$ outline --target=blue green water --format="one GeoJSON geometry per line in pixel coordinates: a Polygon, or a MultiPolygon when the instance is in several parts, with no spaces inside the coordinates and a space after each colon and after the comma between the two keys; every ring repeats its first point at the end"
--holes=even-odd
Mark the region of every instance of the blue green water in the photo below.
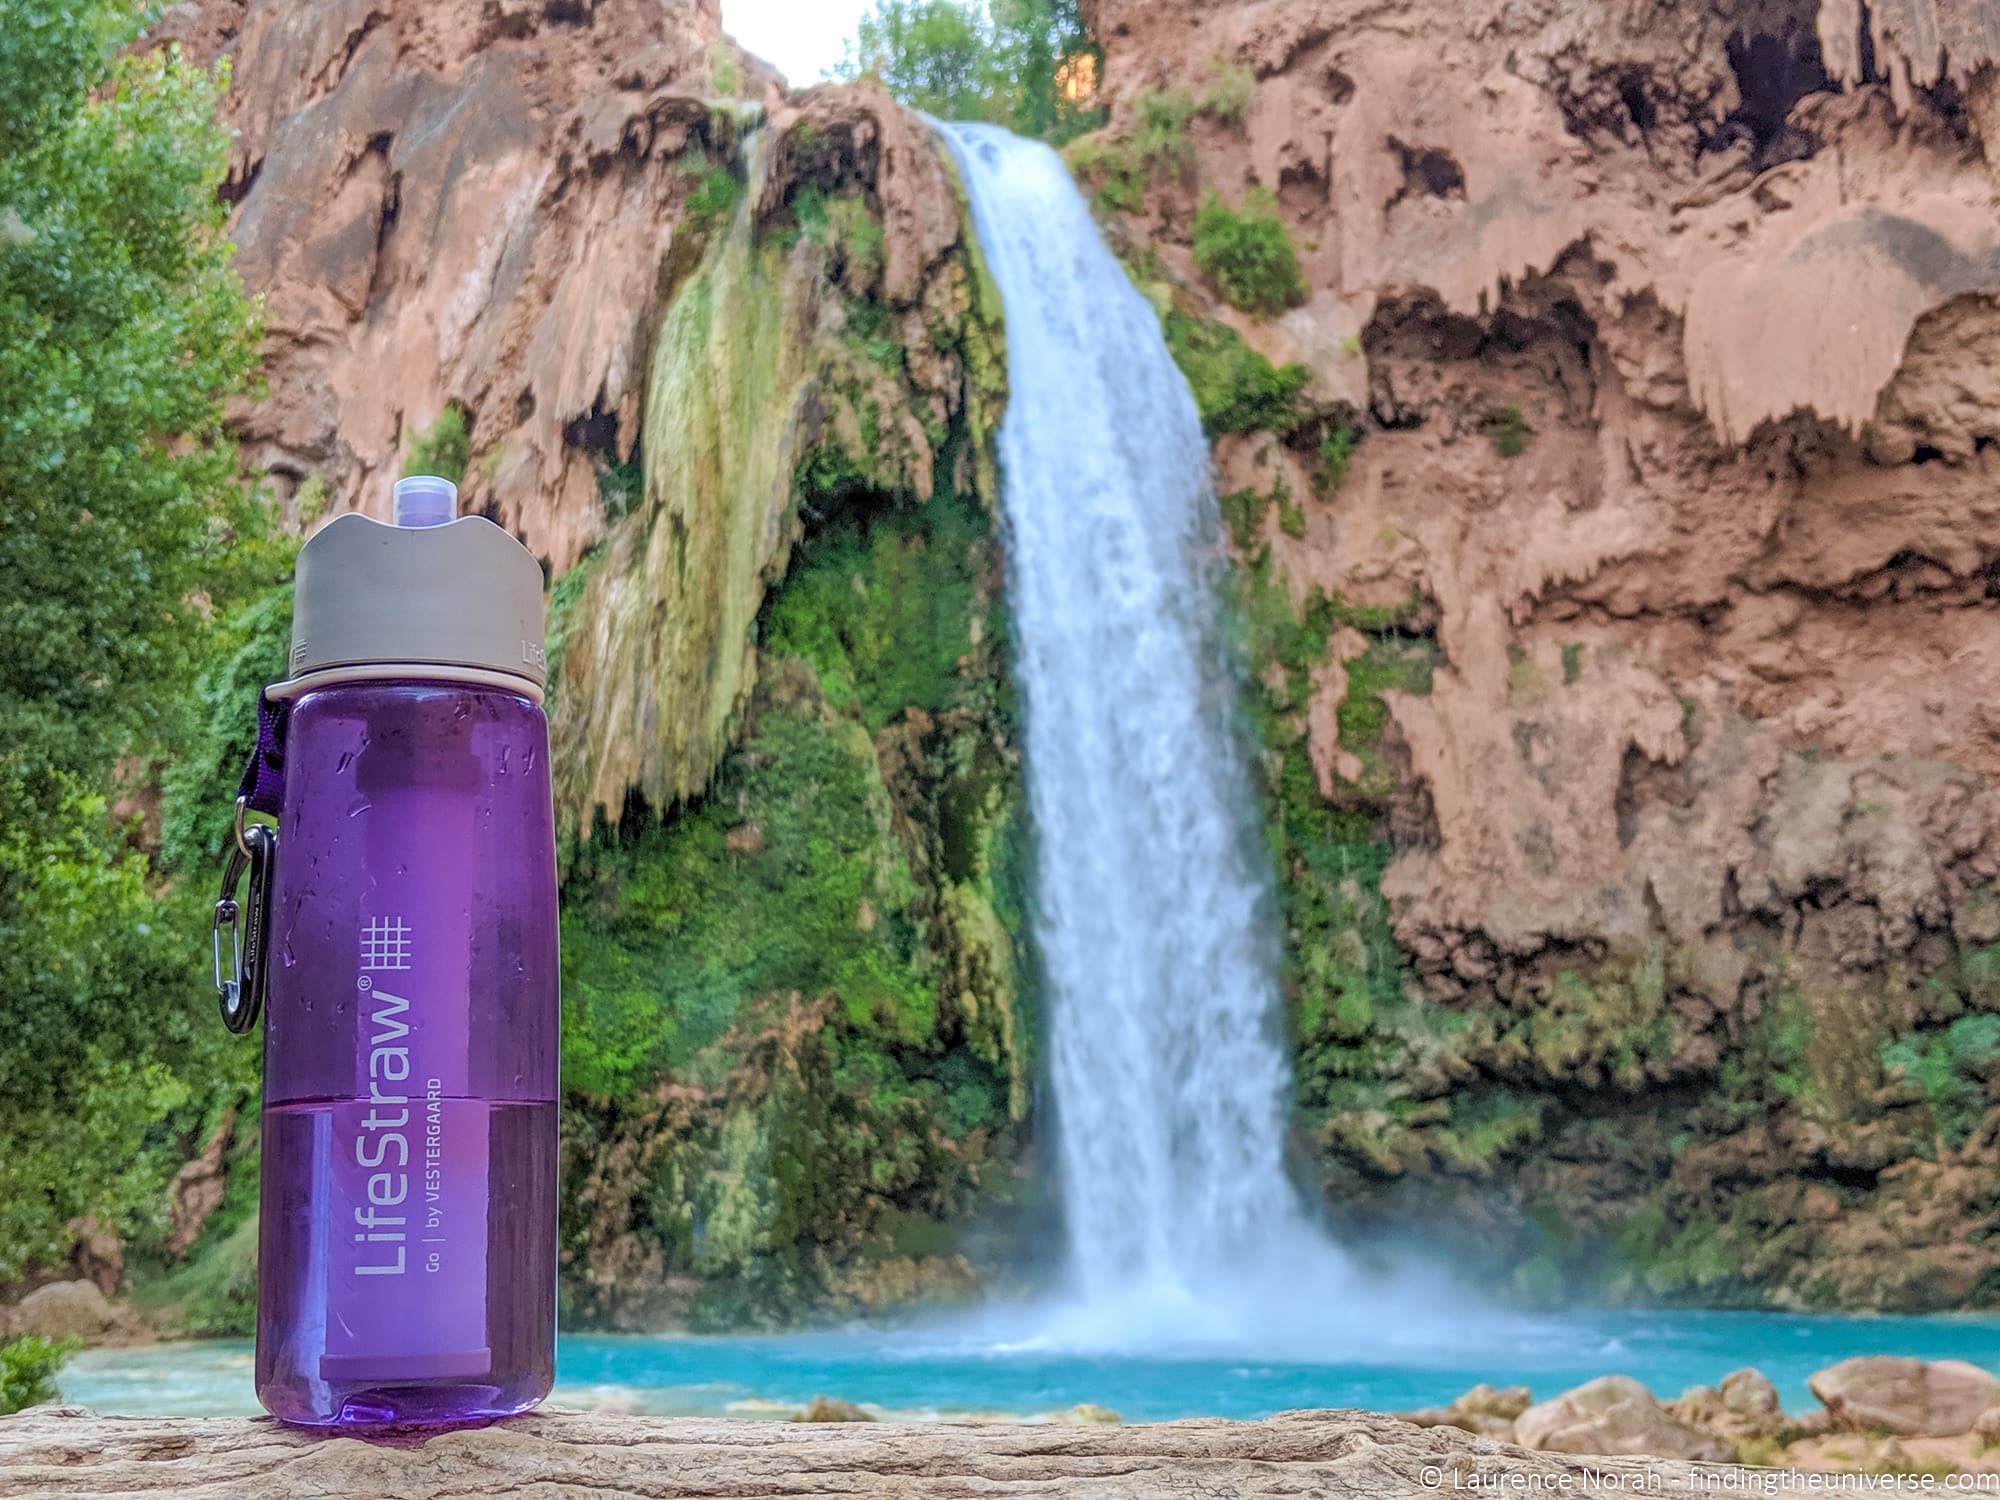
{"type": "MultiPolygon", "coordinates": [[[[1340,1357],[1269,1359],[1077,1352],[992,1341],[971,1327],[730,1338],[567,1336],[561,1341],[556,1403],[669,1415],[783,1416],[816,1394],[843,1397],[894,1416],[929,1417],[974,1413],[1034,1418],[1087,1402],[1111,1408],[1132,1421],[1202,1415],[1253,1418],[1288,1409],[1345,1406],[1392,1410],[1443,1403],[1478,1381],[1528,1385],[1540,1399],[1609,1371],[1636,1376],[1665,1398],[1751,1363],[1775,1380],[1789,1410],[1811,1410],[1808,1374],[1853,1354],[1904,1354],[1930,1359],[1955,1357],[2000,1370],[2000,1317],[1848,1318],[1741,1313],[1628,1311],[1570,1315],[1515,1325],[1504,1339],[1455,1358],[1448,1349],[1365,1362],[1340,1357]]],[[[62,1377],[63,1398],[109,1413],[198,1415],[254,1412],[249,1344],[222,1342],[86,1352],[69,1364],[62,1377]]]]}

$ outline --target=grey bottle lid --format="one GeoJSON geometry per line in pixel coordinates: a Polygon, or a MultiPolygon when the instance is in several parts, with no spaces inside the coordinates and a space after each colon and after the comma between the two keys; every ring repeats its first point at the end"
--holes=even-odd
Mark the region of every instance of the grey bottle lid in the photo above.
{"type": "Polygon", "coordinates": [[[518,679],[537,696],[546,679],[541,565],[513,536],[480,516],[455,518],[456,486],[433,476],[417,476],[398,483],[394,510],[399,524],[386,524],[357,513],[340,516],[317,531],[298,553],[289,681],[304,689],[315,676],[338,672],[343,680],[372,675],[364,669],[382,667],[381,676],[424,675],[422,668],[443,669],[443,675],[496,674],[518,679]]]}

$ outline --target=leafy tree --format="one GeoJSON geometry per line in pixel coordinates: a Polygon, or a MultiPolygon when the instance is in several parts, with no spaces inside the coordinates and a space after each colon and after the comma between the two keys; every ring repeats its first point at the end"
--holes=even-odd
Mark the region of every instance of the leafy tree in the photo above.
{"type": "Polygon", "coordinates": [[[838,72],[845,78],[876,75],[899,100],[943,118],[1004,124],[1021,133],[1061,143],[1102,122],[1092,97],[1101,57],[1078,13],[1076,0],[880,0],[862,20],[838,72]],[[1061,85],[1063,76],[1088,80],[1073,96],[1061,85]]]}
{"type": "Polygon", "coordinates": [[[172,1152],[162,1130],[197,1128],[205,1096],[248,1065],[215,1052],[209,1016],[197,1036],[190,981],[206,956],[184,894],[167,904],[145,857],[129,848],[107,814],[118,764],[147,763],[186,735],[191,684],[209,648],[211,621],[284,566],[264,541],[263,508],[244,490],[222,428],[222,402],[251,376],[257,354],[257,320],[229,266],[219,192],[228,143],[211,119],[221,82],[169,52],[123,53],[140,19],[130,0],[0,0],[0,383],[0,710],[0,1149],[0,1278],[63,1249],[64,1218],[89,1211],[128,1229],[136,1213],[131,1173],[149,1173],[172,1152]]]}

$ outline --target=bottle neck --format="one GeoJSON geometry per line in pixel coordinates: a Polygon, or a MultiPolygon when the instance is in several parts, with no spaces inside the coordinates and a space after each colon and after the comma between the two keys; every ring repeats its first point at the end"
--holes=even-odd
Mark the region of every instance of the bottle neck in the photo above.
{"type": "Polygon", "coordinates": [[[444,664],[376,662],[321,669],[271,685],[265,692],[270,699],[283,701],[325,688],[361,683],[414,682],[467,685],[496,688],[519,694],[540,706],[545,700],[544,686],[520,675],[489,669],[444,664]]]}

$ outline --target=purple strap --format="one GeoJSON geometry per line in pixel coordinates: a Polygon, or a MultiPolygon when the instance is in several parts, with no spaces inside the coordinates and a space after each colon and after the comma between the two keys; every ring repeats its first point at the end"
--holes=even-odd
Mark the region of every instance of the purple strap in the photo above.
{"type": "Polygon", "coordinates": [[[250,810],[276,817],[280,812],[284,786],[284,748],[288,723],[289,702],[271,700],[267,690],[259,694],[257,745],[243,773],[238,794],[250,810]]]}

